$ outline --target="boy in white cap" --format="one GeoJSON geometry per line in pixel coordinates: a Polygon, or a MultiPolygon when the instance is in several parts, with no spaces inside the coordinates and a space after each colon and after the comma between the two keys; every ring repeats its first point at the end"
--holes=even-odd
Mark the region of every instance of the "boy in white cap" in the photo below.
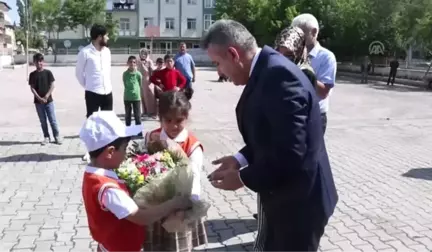
{"type": "Polygon", "coordinates": [[[145,234],[144,227],[169,215],[177,210],[185,209],[190,206],[190,202],[183,197],[178,196],[162,204],[144,209],[138,207],[130,196],[126,186],[123,181],[119,179],[113,170],[119,167],[121,163],[125,158],[127,145],[131,137],[139,134],[142,130],[141,125],[137,126],[126,127],[113,111],[99,111],[92,114],[86,121],[80,132],[80,137],[87,147],[90,157],[90,162],[87,166],[84,174],[82,190],[83,198],[88,220],[89,228],[93,239],[98,242],[98,251],[102,252],[109,251],[140,251],[145,240],[145,234]]]}

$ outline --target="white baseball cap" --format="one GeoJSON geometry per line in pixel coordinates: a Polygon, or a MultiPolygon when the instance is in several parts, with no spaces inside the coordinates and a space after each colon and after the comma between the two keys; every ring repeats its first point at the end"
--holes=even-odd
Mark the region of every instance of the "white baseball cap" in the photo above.
{"type": "Polygon", "coordinates": [[[125,125],[117,116],[114,111],[97,111],[92,114],[85,122],[82,128],[81,128],[79,136],[86,146],[89,152],[99,149],[111,143],[119,138],[135,136],[142,132],[142,125],[135,125],[127,127],[125,125]]]}

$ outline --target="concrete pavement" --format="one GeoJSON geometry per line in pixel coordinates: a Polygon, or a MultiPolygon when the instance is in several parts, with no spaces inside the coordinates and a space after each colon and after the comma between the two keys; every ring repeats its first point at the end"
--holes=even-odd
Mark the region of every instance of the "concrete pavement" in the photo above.
{"type": "MultiPolygon", "coordinates": [[[[340,198],[336,212],[327,228],[321,243],[321,251],[432,251],[432,162],[430,158],[432,137],[432,112],[431,93],[413,88],[397,86],[389,88],[379,84],[362,85],[346,80],[339,80],[332,96],[326,141],[340,198]]],[[[90,251],[95,245],[89,235],[85,213],[81,198],[81,182],[84,165],[81,160],[84,148],[77,136],[85,114],[83,91],[74,78],[74,69],[70,67],[51,68],[57,81],[54,96],[61,133],[66,137],[63,145],[40,146],[41,131],[32,100],[32,95],[26,82],[25,69],[3,70],[0,74],[2,91],[0,95],[0,193],[0,251],[90,251]]],[[[239,251],[250,250],[257,224],[251,216],[256,210],[256,195],[249,191],[221,192],[211,187],[205,180],[205,175],[213,170],[210,161],[223,155],[236,152],[243,144],[235,123],[234,109],[242,88],[216,82],[217,73],[208,69],[201,69],[198,74],[191,118],[189,127],[204,144],[206,159],[203,181],[204,196],[212,203],[208,218],[209,245],[196,250],[223,251],[239,251]]],[[[124,68],[114,67],[112,75],[114,88],[115,112],[123,115],[121,74],[124,68]]],[[[152,129],[158,125],[156,121],[145,121],[145,128],[152,129]]]]}

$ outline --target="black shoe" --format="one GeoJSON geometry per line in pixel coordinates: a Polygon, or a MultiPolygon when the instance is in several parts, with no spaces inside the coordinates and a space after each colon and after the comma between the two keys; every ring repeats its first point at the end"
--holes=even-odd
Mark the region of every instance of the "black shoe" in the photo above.
{"type": "Polygon", "coordinates": [[[258,214],[253,214],[253,218],[257,220],[258,218],[258,214]]]}

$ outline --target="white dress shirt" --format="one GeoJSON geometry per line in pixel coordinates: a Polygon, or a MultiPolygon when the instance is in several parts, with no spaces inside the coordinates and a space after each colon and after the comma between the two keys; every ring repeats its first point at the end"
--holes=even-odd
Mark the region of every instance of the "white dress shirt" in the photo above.
{"type": "MultiPolygon", "coordinates": [[[[234,157],[239,163],[241,168],[248,166],[248,162],[246,158],[239,152],[235,154],[234,153],[234,157]]],[[[257,61],[259,56],[262,49],[263,48],[258,48],[254,57],[252,61],[251,67],[249,75],[250,77],[252,73],[257,61]]]]}
{"type": "MultiPolygon", "coordinates": [[[[113,184],[106,185],[108,186],[104,186],[99,190],[98,197],[98,201],[102,208],[107,210],[114,214],[118,219],[123,219],[130,215],[138,210],[138,206],[135,202],[126,192],[119,188],[116,188],[117,185],[113,184]]],[[[107,177],[120,181],[118,177],[114,171],[95,167],[87,166],[85,172],[93,174],[100,176],[107,177]]]]}
{"type": "Polygon", "coordinates": [[[94,44],[89,44],[80,51],[77,58],[76,69],[76,77],[80,85],[84,87],[86,91],[89,91],[97,94],[104,95],[110,94],[112,92],[111,77],[111,53],[108,47],[103,47],[100,52],[92,45],[94,44]]]}

